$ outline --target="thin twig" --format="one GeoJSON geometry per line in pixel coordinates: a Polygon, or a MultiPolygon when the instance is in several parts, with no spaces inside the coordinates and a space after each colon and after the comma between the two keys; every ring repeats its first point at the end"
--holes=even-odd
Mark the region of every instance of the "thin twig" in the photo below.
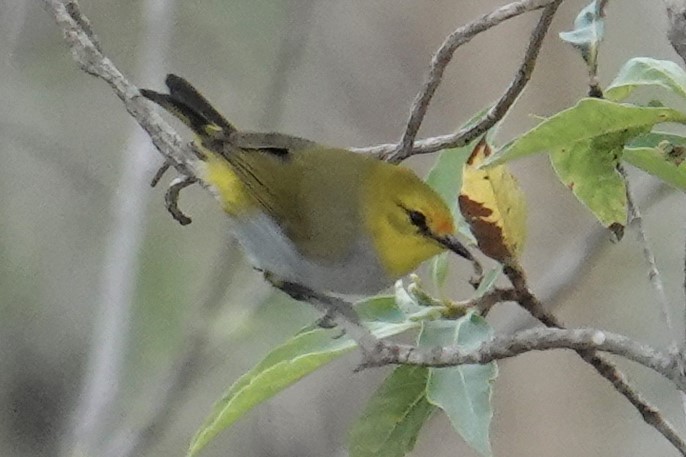
{"type": "MultiPolygon", "coordinates": [[[[641,415],[645,422],[653,427],[667,439],[682,455],[686,456],[686,443],[678,434],[674,428],[662,415],[659,410],[642,397],[642,395],[631,386],[624,375],[614,364],[597,354],[595,350],[584,349],[576,351],[582,359],[594,367],[598,373],[609,381],[617,391],[623,395],[637,410],[641,415]]],[[[520,295],[517,302],[534,317],[546,326],[553,328],[564,328],[561,322],[553,315],[547,312],[542,304],[530,290],[523,270],[520,265],[506,265],[503,270],[515,289],[520,295]]],[[[682,376],[681,364],[679,358],[675,356],[672,357],[673,369],[682,376]]],[[[679,388],[683,393],[685,391],[679,384],[679,388]]]]}
{"type": "MultiPolygon", "coordinates": [[[[686,62],[686,3],[682,0],[664,0],[666,8],[669,24],[667,32],[668,39],[673,48],[685,64],[686,62]]],[[[684,298],[686,301],[686,251],[684,261],[685,262],[684,271],[684,298]]],[[[683,319],[684,332],[686,332],[686,302],[684,302],[683,319]]],[[[686,414],[686,394],[682,393],[681,397],[682,403],[682,408],[686,414]]],[[[686,333],[682,338],[681,345],[682,351],[686,350],[686,333]]]]}
{"type": "Polygon", "coordinates": [[[516,301],[518,296],[516,291],[511,288],[500,288],[496,287],[486,292],[482,295],[463,301],[457,302],[449,300],[443,300],[435,298],[425,291],[415,283],[409,286],[407,291],[413,298],[418,303],[423,306],[430,306],[439,309],[443,318],[450,319],[457,319],[465,315],[468,311],[473,310],[478,314],[485,317],[496,304],[507,302],[516,301]]]}
{"type": "MultiPolygon", "coordinates": [[[[629,216],[628,225],[635,227],[639,243],[641,244],[645,260],[648,267],[648,277],[657,297],[657,302],[670,339],[673,350],[676,353],[679,347],[684,347],[678,344],[671,316],[669,300],[667,298],[662,277],[658,268],[655,256],[644,229],[642,216],[633,194],[629,177],[624,167],[621,163],[616,167],[624,179],[629,216]]],[[[686,418],[686,393],[681,392],[680,396],[682,403],[682,410],[686,418]]]]}
{"type": "Polygon", "coordinates": [[[682,0],[664,0],[665,5],[669,22],[669,26],[667,32],[667,36],[671,45],[684,62],[686,63],[686,3],[682,0]]]}
{"type": "MultiPolygon", "coordinates": [[[[589,86],[588,97],[604,99],[603,91],[597,74],[598,70],[598,59],[599,47],[595,49],[594,54],[590,55],[585,55],[584,58],[588,66],[589,86]],[[588,60],[592,57],[592,61],[588,60]]],[[[605,17],[605,9],[608,3],[608,0],[600,0],[596,5],[596,12],[599,20],[605,17]]],[[[597,39],[602,41],[602,35],[597,39]]],[[[583,52],[581,54],[587,54],[583,52]]]]}
{"type": "Polygon", "coordinates": [[[533,1],[529,0],[508,4],[457,29],[447,38],[433,57],[429,74],[424,85],[413,103],[407,126],[399,145],[385,145],[356,149],[358,151],[374,154],[393,163],[398,163],[411,155],[432,152],[449,147],[463,146],[484,133],[502,119],[523,90],[530,78],[544,38],[554,15],[562,0],[533,1]],[[442,80],[443,74],[458,47],[468,42],[476,35],[506,20],[532,10],[545,8],[539,21],[533,31],[522,63],[515,77],[506,91],[480,122],[453,134],[428,140],[420,141],[415,145],[415,139],[431,100],[442,80]]]}
{"type": "MultiPolygon", "coordinates": [[[[537,282],[537,288],[539,300],[546,305],[549,312],[555,307],[560,305],[567,295],[572,294],[580,287],[580,283],[588,272],[590,267],[607,252],[607,247],[615,245],[609,241],[608,231],[603,227],[598,227],[588,231],[583,237],[569,241],[546,266],[545,273],[537,282]]],[[[673,192],[672,188],[654,179],[646,188],[641,199],[642,207],[651,207],[673,192]]],[[[504,331],[511,333],[531,327],[530,318],[522,317],[514,317],[505,326],[504,331]]]]}
{"type": "MultiPolygon", "coordinates": [[[[198,176],[197,170],[198,160],[192,149],[158,114],[151,110],[150,105],[140,94],[138,88],[129,82],[119,70],[114,66],[113,62],[99,51],[98,47],[91,39],[89,35],[67,10],[64,3],[59,0],[41,0],[54,19],[61,30],[75,60],[80,66],[82,70],[107,82],[114,92],[122,101],[126,109],[129,113],[149,135],[154,145],[176,169],[179,173],[189,176],[198,176]]],[[[78,6],[76,1],[70,0],[72,13],[78,6]]],[[[81,22],[88,20],[81,12],[81,22]]]]}
{"type": "Polygon", "coordinates": [[[635,201],[627,172],[621,163],[617,165],[617,169],[624,179],[629,216],[628,225],[633,226],[636,230],[638,241],[642,247],[643,253],[648,269],[648,278],[650,283],[654,290],[661,315],[666,327],[674,348],[677,347],[674,330],[674,326],[671,317],[670,306],[669,301],[666,295],[661,273],[658,268],[654,253],[646,235],[640,210],[635,201]]]}
{"type": "Polygon", "coordinates": [[[351,339],[357,343],[363,354],[363,361],[361,366],[366,366],[368,361],[376,358],[380,352],[384,351],[385,345],[362,324],[351,303],[337,297],[323,294],[296,283],[286,281],[265,272],[266,279],[275,287],[281,290],[296,300],[309,303],[324,314],[322,322],[337,324],[351,339]]]}
{"type": "Polygon", "coordinates": [[[94,32],[91,24],[87,17],[86,17],[81,13],[80,8],[76,0],[68,0],[64,2],[66,10],[73,19],[86,34],[97,50],[101,53],[103,53],[99,40],[94,32]]]}

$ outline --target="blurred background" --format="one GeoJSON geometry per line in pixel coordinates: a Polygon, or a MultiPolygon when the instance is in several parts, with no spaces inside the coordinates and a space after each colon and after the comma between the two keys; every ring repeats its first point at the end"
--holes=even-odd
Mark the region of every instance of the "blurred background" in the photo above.
{"type": "MultiPolygon", "coordinates": [[[[148,182],[163,160],[105,83],[78,70],[52,18],[37,0],[0,0],[0,374],[0,454],[10,456],[55,456],[71,445],[75,428],[94,455],[184,455],[189,440],[226,388],[276,345],[318,316],[311,308],[273,293],[245,263],[228,236],[226,221],[214,200],[197,186],[182,192],[181,206],[194,222],[182,228],[163,207],[164,188],[151,189],[148,182]],[[192,360],[180,378],[169,378],[179,360],[192,360]],[[93,362],[99,356],[114,362],[109,370],[93,362]],[[86,420],[100,405],[109,414],[86,420]]],[[[434,51],[454,28],[504,3],[495,1],[345,0],[83,1],[82,6],[109,57],[135,84],[160,90],[168,71],[187,77],[237,125],[246,129],[283,131],[339,146],[361,146],[397,141],[434,51]]],[[[512,164],[529,201],[529,235],[524,261],[532,286],[568,325],[605,328],[657,346],[670,344],[635,235],[630,229],[622,242],[613,244],[591,216],[555,178],[545,156],[512,164]]],[[[606,381],[570,352],[532,353],[502,362],[494,390],[493,448],[496,455],[525,456],[678,455],[606,381]]],[[[203,451],[205,456],[344,456],[347,431],[390,368],[353,373],[360,356],[353,353],[312,375],[260,406],[203,451]]],[[[538,13],[514,19],[480,36],[457,52],[421,130],[421,136],[448,133],[500,96],[518,65],[538,13]]],[[[557,39],[557,32],[567,30],[585,2],[569,0],[558,12],[527,90],[502,127],[497,140],[503,142],[537,122],[532,115],[548,115],[572,104],[587,91],[586,71],[577,53],[557,39]]],[[[678,335],[682,326],[684,234],[683,196],[632,170],[633,182],[671,302],[678,335]]],[[[627,0],[608,7],[607,36],[601,51],[600,81],[607,85],[627,58],[641,56],[678,60],[665,37],[667,23],[663,3],[627,0]]],[[[641,391],[684,433],[684,414],[673,386],[646,369],[617,360],[641,391]]],[[[421,433],[412,456],[475,456],[438,413],[421,433]]],[[[514,305],[500,305],[488,318],[500,333],[532,324],[514,305]]],[[[458,264],[451,272],[450,298],[468,298],[467,270],[458,264]]],[[[435,157],[426,156],[406,162],[423,175],[435,157]]]]}

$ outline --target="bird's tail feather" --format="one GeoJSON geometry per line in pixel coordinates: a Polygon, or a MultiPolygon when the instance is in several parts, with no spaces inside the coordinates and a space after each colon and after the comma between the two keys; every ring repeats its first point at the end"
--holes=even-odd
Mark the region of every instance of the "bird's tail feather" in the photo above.
{"type": "Polygon", "coordinates": [[[179,119],[201,137],[213,136],[220,132],[225,135],[235,132],[236,128],[230,123],[185,79],[173,74],[168,74],[164,82],[169,89],[170,94],[164,94],[148,89],[141,89],[141,95],[156,103],[179,119]]]}

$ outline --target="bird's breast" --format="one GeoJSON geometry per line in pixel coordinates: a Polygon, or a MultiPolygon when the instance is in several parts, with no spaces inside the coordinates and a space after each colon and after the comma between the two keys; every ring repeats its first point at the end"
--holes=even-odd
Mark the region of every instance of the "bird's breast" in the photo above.
{"type": "Polygon", "coordinates": [[[342,255],[335,259],[310,258],[304,255],[298,248],[284,233],[280,226],[264,213],[255,212],[237,217],[231,217],[233,229],[240,244],[255,267],[273,274],[282,279],[298,283],[314,290],[349,295],[368,295],[376,293],[392,284],[393,280],[384,270],[372,244],[365,236],[357,236],[347,249],[337,249],[342,255]]]}

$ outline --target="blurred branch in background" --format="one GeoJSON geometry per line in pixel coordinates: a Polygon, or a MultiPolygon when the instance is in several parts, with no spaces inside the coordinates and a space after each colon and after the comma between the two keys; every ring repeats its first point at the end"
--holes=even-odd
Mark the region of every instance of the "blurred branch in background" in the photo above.
{"type": "MultiPolygon", "coordinates": [[[[124,163],[118,187],[119,191],[114,194],[109,211],[113,219],[111,224],[99,287],[98,309],[91,339],[91,349],[85,371],[82,391],[73,420],[72,441],[65,445],[65,455],[100,455],[104,439],[110,434],[124,369],[124,358],[129,340],[131,308],[139,270],[139,255],[147,218],[147,206],[150,193],[149,180],[154,167],[148,135],[136,126],[131,132],[123,151],[124,163]]],[[[141,81],[154,81],[163,65],[170,39],[176,1],[147,0],[141,4],[142,14],[148,32],[139,55],[138,65],[141,81]]],[[[75,3],[68,3],[67,7],[75,20],[85,27],[86,34],[94,41],[95,36],[85,18],[79,14],[75,3]]]]}
{"type": "Polygon", "coordinates": [[[37,161],[43,162],[49,167],[57,170],[70,184],[82,186],[93,196],[103,202],[109,197],[110,189],[100,180],[83,164],[67,154],[68,147],[63,144],[57,143],[42,132],[38,132],[18,122],[8,128],[6,138],[10,141],[15,141],[25,149],[37,161]]]}
{"type": "MultiPolygon", "coordinates": [[[[223,243],[211,269],[214,273],[208,280],[205,288],[208,292],[191,315],[182,347],[154,398],[146,400],[152,405],[153,409],[144,422],[134,429],[127,425],[110,439],[103,456],[108,457],[124,457],[144,455],[164,436],[167,428],[174,419],[174,410],[187,399],[188,389],[200,375],[206,375],[207,362],[212,357],[207,351],[212,326],[225,300],[228,290],[235,286],[235,270],[242,256],[235,241],[223,243]]],[[[264,102],[263,115],[260,124],[266,129],[274,128],[282,118],[292,70],[298,67],[310,31],[312,11],[316,0],[290,0],[285,3],[287,30],[276,57],[275,70],[264,102]]]]}
{"type": "Polygon", "coordinates": [[[28,9],[28,2],[16,2],[9,0],[5,0],[0,6],[3,11],[0,21],[3,38],[2,46],[6,47],[8,54],[13,54],[19,36],[26,20],[28,9]]]}
{"type": "MultiPolygon", "coordinates": [[[[609,234],[605,228],[600,227],[591,229],[577,240],[570,240],[568,245],[564,246],[559,254],[554,257],[548,265],[545,275],[537,281],[536,289],[543,303],[548,303],[551,311],[559,305],[561,301],[579,285],[588,271],[588,266],[593,264],[597,259],[607,252],[607,248],[612,245],[609,234]]],[[[652,207],[661,201],[672,192],[672,188],[662,183],[653,182],[639,193],[639,200],[642,206],[648,208],[652,207]]],[[[528,326],[522,319],[514,319],[506,325],[509,332],[518,331],[528,326]]]]}
{"type": "Polygon", "coordinates": [[[312,27],[312,18],[316,0],[288,0],[282,2],[286,15],[285,19],[287,28],[278,50],[271,80],[266,92],[262,114],[259,124],[262,129],[270,131],[277,131],[276,127],[282,120],[286,104],[286,97],[292,76],[293,70],[297,68],[302,60],[312,27]]]}
{"type": "Polygon", "coordinates": [[[168,373],[153,396],[147,396],[141,399],[152,405],[152,410],[142,424],[134,427],[129,424],[123,424],[118,432],[112,434],[102,455],[106,457],[123,457],[145,455],[149,448],[153,446],[164,433],[167,427],[174,419],[175,410],[186,398],[187,389],[200,374],[206,374],[203,368],[207,363],[206,350],[210,333],[210,328],[213,323],[226,295],[227,288],[232,284],[237,264],[236,260],[240,254],[236,248],[236,242],[229,242],[223,248],[214,268],[215,275],[210,278],[206,295],[191,315],[193,320],[188,324],[183,344],[168,373]]]}

